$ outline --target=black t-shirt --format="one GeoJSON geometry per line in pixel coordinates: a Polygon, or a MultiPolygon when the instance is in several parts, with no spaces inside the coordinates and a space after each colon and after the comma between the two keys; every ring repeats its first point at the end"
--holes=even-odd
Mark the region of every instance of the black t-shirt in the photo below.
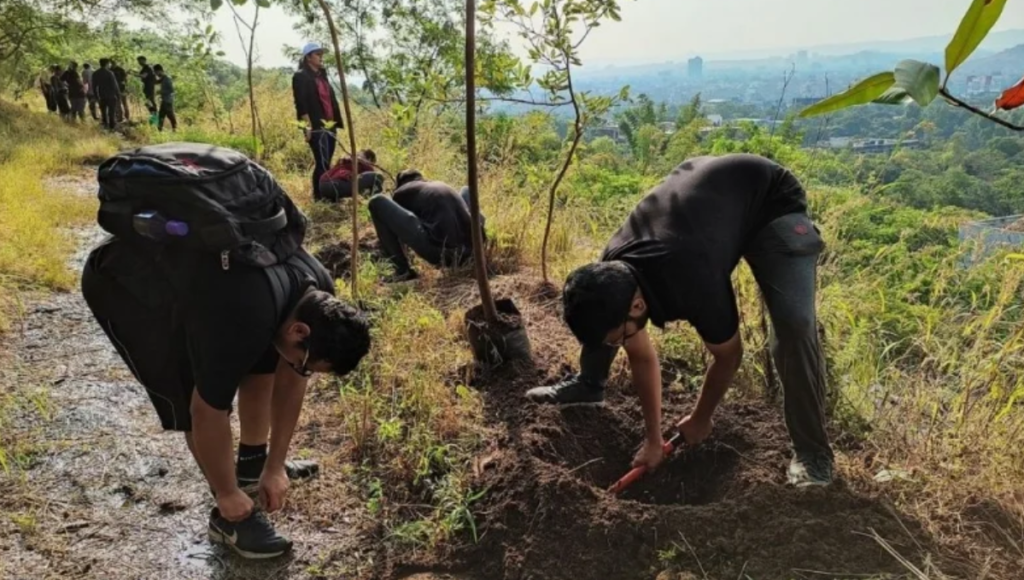
{"type": "Polygon", "coordinates": [[[297,266],[292,262],[272,267],[280,269],[286,274],[286,299],[281,308],[276,304],[267,275],[262,269],[235,263],[225,272],[217,259],[196,260],[185,257],[187,266],[175,267],[176,257],[168,257],[172,271],[189,271],[186,276],[172,276],[188,343],[188,349],[197,391],[205,402],[216,409],[229,410],[241,380],[248,374],[269,374],[275,371],[279,356],[272,342],[280,326],[309,289],[317,289],[334,294],[333,282],[323,266],[307,254],[306,258],[321,271],[314,273],[308,265],[297,266]]]}
{"type": "Polygon", "coordinates": [[[100,68],[94,72],[92,80],[94,88],[94,92],[98,98],[104,100],[119,99],[120,93],[116,78],[113,73],[109,68],[100,68]]]}
{"type": "Polygon", "coordinates": [[[154,96],[157,80],[154,72],[151,66],[147,64],[141,66],[140,73],[139,73],[143,83],[144,94],[151,97],[154,96]]]}
{"type": "Polygon", "coordinates": [[[424,225],[432,241],[438,245],[450,248],[472,248],[472,230],[469,209],[459,194],[450,185],[436,181],[414,181],[394,190],[393,197],[395,202],[418,217],[424,225]]]}
{"type": "Polygon", "coordinates": [[[83,82],[77,71],[66,70],[61,77],[61,79],[66,85],[68,89],[68,94],[70,98],[83,98],[86,96],[83,82]]]}
{"type": "Polygon", "coordinates": [[[631,267],[642,290],[653,324],[663,328],[668,321],[688,320],[707,343],[722,344],[738,331],[738,312],[731,282],[731,274],[745,251],[747,243],[763,228],[775,219],[788,214],[806,212],[806,196],[798,180],[785,168],[763,157],[743,153],[717,157],[705,156],[686,160],[643,199],[608,244],[602,256],[603,261],[621,260],[631,267]]]}
{"type": "Polygon", "coordinates": [[[128,76],[126,70],[119,66],[113,66],[111,70],[118,84],[118,87],[121,93],[126,93],[126,85],[128,76]]]}

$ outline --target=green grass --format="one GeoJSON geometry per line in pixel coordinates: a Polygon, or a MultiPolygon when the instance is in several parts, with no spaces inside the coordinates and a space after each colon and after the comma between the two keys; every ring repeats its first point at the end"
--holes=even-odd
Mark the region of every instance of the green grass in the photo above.
{"type": "Polygon", "coordinates": [[[76,278],[65,263],[77,243],[70,229],[89,223],[94,218],[95,200],[87,197],[71,195],[66,191],[56,191],[46,185],[45,177],[75,172],[80,173],[83,161],[95,162],[116,151],[116,142],[90,126],[70,126],[51,115],[28,112],[15,105],[0,101],[0,188],[0,334],[6,330],[21,316],[24,292],[37,289],[67,290],[73,286],[76,278]]]}

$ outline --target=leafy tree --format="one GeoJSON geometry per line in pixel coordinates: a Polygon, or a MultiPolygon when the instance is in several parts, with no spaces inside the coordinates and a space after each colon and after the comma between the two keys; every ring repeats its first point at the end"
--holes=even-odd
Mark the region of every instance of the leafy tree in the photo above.
{"type": "Polygon", "coordinates": [[[526,42],[531,60],[547,68],[546,72],[537,80],[537,84],[547,92],[550,103],[566,103],[572,107],[574,115],[572,129],[567,136],[568,148],[564,160],[549,190],[547,219],[542,244],[542,274],[544,282],[548,285],[547,253],[556,196],[558,188],[572,163],[588,123],[608,112],[617,100],[625,100],[628,95],[628,87],[623,87],[617,97],[597,96],[588,91],[580,91],[573,83],[573,68],[582,64],[578,51],[589,35],[605,19],[620,20],[618,0],[540,0],[532,2],[528,9],[522,0],[485,0],[482,10],[485,15],[484,22],[493,23],[497,17],[512,25],[520,38],[526,42]]]}
{"type": "Polygon", "coordinates": [[[702,109],[702,104],[701,93],[699,92],[693,96],[688,104],[680,110],[679,115],[676,121],[676,126],[678,130],[688,126],[696,120],[703,116],[702,109]]]}

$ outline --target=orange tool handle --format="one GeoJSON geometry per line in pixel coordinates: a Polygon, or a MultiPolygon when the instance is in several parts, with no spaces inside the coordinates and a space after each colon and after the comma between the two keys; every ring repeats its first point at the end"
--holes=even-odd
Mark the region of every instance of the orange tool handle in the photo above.
{"type": "MultiPolygon", "coordinates": [[[[612,485],[609,490],[613,494],[617,495],[641,478],[647,471],[647,466],[640,466],[634,468],[612,485]]],[[[663,452],[665,456],[670,455],[683,439],[681,433],[677,433],[663,444],[663,452]]]]}

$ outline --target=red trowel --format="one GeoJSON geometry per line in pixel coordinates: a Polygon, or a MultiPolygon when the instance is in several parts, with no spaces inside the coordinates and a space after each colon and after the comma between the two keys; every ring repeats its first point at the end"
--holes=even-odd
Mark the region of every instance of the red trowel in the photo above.
{"type": "MultiPolygon", "coordinates": [[[[641,478],[645,474],[647,470],[646,466],[640,466],[634,468],[612,485],[609,490],[612,494],[617,495],[622,492],[632,484],[641,478]]],[[[663,444],[663,451],[666,458],[671,455],[676,448],[684,441],[681,433],[677,433],[663,444]]]]}

